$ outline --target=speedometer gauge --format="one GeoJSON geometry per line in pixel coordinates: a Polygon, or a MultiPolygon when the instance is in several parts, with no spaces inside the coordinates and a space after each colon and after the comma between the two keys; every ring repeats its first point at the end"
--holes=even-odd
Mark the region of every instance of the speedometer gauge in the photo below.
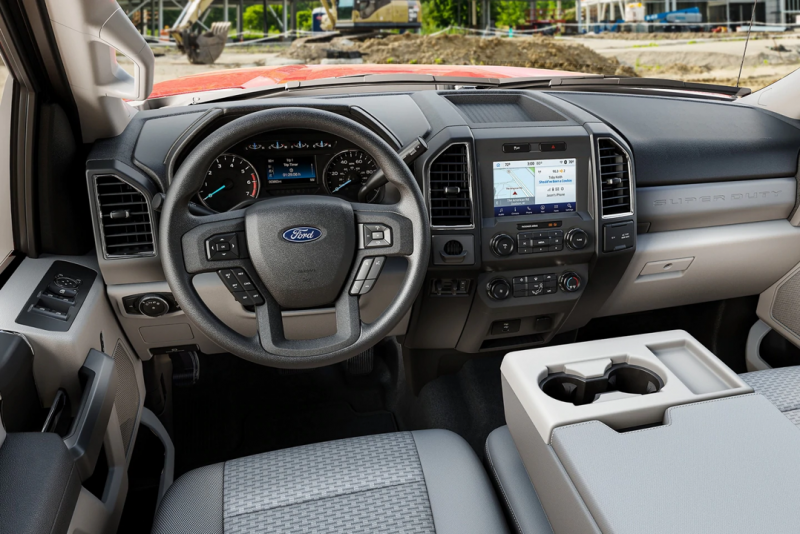
{"type": "Polygon", "coordinates": [[[222,212],[230,210],[247,201],[258,197],[260,189],[260,180],[254,166],[242,157],[227,153],[217,157],[208,170],[206,179],[198,194],[202,203],[207,207],[217,212],[222,212]]]}
{"type": "MultiPolygon", "coordinates": [[[[324,174],[326,188],[333,195],[340,196],[352,201],[358,201],[358,193],[360,189],[378,168],[373,158],[361,150],[347,150],[335,155],[329,162],[324,174]]],[[[380,193],[380,189],[375,189],[368,194],[366,200],[370,202],[376,200],[380,193]]]]}

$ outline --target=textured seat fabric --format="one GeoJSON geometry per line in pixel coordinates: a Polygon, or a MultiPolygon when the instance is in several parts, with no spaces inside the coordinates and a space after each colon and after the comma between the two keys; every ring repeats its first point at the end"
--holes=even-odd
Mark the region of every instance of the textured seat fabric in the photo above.
{"type": "Polygon", "coordinates": [[[493,431],[487,438],[485,449],[488,466],[512,527],[519,534],[552,534],[553,530],[549,522],[507,426],[503,426],[493,431]]]}
{"type": "Polygon", "coordinates": [[[758,393],[763,395],[783,413],[791,421],[796,425],[800,426],[800,366],[793,366],[746,373],[739,376],[758,393]]]}
{"type": "Polygon", "coordinates": [[[370,436],[316,444],[256,455],[200,468],[183,475],[167,492],[157,512],[153,534],[370,533],[435,534],[503,533],[508,532],[499,504],[486,474],[476,456],[463,439],[448,431],[428,430],[370,436]]]}

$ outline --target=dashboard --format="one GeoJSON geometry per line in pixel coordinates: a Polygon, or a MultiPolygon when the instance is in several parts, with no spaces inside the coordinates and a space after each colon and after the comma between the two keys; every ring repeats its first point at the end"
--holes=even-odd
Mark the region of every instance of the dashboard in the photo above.
{"type": "MultiPolygon", "coordinates": [[[[99,263],[119,318],[139,354],[152,354],[191,345],[211,354],[220,350],[183,316],[178,303],[171,302],[158,257],[157,231],[149,244],[117,244],[112,228],[105,227],[97,188],[112,178],[144,197],[151,225],[157,229],[159,201],[184,158],[209,132],[247,113],[289,105],[327,110],[350,118],[375,132],[399,152],[421,138],[428,148],[409,164],[426,201],[431,228],[431,258],[425,283],[412,311],[394,332],[406,348],[452,350],[469,353],[511,350],[550,343],[561,333],[575,331],[596,317],[759,294],[800,262],[800,218],[795,214],[800,136],[798,124],[746,106],[681,97],[470,89],[284,98],[209,104],[139,112],[122,135],[96,144],[87,163],[99,263]],[[168,304],[152,317],[137,306],[148,294],[163,297],[168,304]],[[659,128],[644,128],[641,116],[657,117],[659,128]]],[[[296,195],[332,195],[356,202],[360,187],[379,170],[370,154],[334,136],[316,131],[283,130],[259,134],[219,154],[196,198],[197,204],[220,215],[266,198],[296,195]]],[[[255,332],[255,315],[233,299],[213,272],[195,278],[195,287],[215,314],[242,334],[255,332]]],[[[389,257],[371,292],[360,296],[361,317],[367,322],[379,316],[403,285],[404,260],[389,257]]],[[[330,335],[337,327],[332,308],[287,311],[283,319],[287,335],[330,335]]],[[[369,193],[367,201],[391,205],[398,197],[388,184],[369,193]]]]}
{"type": "MultiPolygon", "coordinates": [[[[372,157],[360,148],[342,139],[326,134],[293,131],[289,130],[252,137],[219,155],[208,171],[206,181],[198,193],[197,200],[213,212],[223,212],[245,207],[260,199],[278,196],[319,194],[335,196],[357,202],[359,189],[379,169],[372,157]]],[[[384,194],[384,186],[368,192],[366,202],[379,202],[384,194]]]]}

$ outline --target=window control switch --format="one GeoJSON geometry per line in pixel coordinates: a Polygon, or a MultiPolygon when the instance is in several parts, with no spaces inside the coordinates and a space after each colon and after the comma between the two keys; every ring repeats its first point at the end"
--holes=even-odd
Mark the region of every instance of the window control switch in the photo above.
{"type": "Polygon", "coordinates": [[[31,311],[38,314],[55,319],[66,321],[68,317],[68,313],[56,310],[49,308],[44,305],[39,304],[32,307],[31,311]]]}

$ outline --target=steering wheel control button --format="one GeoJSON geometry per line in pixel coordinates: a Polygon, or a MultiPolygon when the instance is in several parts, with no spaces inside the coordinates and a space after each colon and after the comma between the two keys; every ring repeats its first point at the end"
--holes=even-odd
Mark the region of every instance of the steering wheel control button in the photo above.
{"type": "Polygon", "coordinates": [[[372,263],[372,266],[369,271],[367,275],[367,280],[376,280],[378,277],[384,265],[385,261],[385,257],[375,257],[372,263]]]}
{"type": "Polygon", "coordinates": [[[245,306],[250,306],[254,305],[251,297],[249,293],[245,292],[238,292],[233,294],[237,302],[238,302],[245,306]]]}
{"type": "Polygon", "coordinates": [[[603,252],[611,252],[628,249],[634,247],[634,225],[633,221],[619,222],[621,223],[608,224],[604,226],[604,237],[603,252]]]}
{"type": "Polygon", "coordinates": [[[490,247],[493,253],[498,256],[503,257],[511,255],[513,253],[515,244],[514,240],[511,236],[504,234],[500,234],[493,237],[490,243],[490,247]]]}
{"type": "Polygon", "coordinates": [[[565,272],[559,279],[559,285],[563,291],[570,292],[575,292],[579,290],[581,286],[582,282],[580,277],[577,273],[571,272],[565,272]]]}
{"type": "Polygon", "coordinates": [[[235,277],[239,282],[242,289],[246,291],[253,291],[256,289],[253,283],[243,268],[233,268],[231,270],[235,277]]]}
{"type": "Polygon", "coordinates": [[[583,230],[579,228],[571,228],[567,233],[565,237],[566,245],[571,249],[576,250],[580,250],[586,247],[588,243],[588,234],[583,230]]]}
{"type": "Polygon", "coordinates": [[[244,292],[245,290],[238,278],[234,274],[233,270],[229,269],[225,269],[218,271],[218,274],[230,292],[235,293],[244,292]]]}
{"type": "Polygon", "coordinates": [[[223,234],[216,235],[206,240],[206,247],[207,259],[211,261],[218,261],[239,258],[239,246],[236,233],[223,234]]]}
{"type": "Polygon", "coordinates": [[[246,292],[250,299],[250,305],[257,306],[264,304],[264,300],[260,293],[256,291],[248,291],[246,292]]]}
{"type": "Polygon", "coordinates": [[[159,317],[165,315],[169,310],[169,305],[165,299],[157,295],[145,295],[139,300],[138,307],[141,314],[150,317],[159,317]]]}
{"type": "Polygon", "coordinates": [[[369,292],[372,288],[375,282],[375,280],[364,280],[361,288],[359,294],[363,295],[369,292]]]}
{"type": "Polygon", "coordinates": [[[391,228],[381,224],[363,224],[363,242],[365,248],[375,248],[392,246],[392,239],[391,228]]]}
{"type": "Polygon", "coordinates": [[[490,298],[494,300],[503,300],[511,296],[512,286],[504,279],[495,279],[487,284],[487,292],[490,298]]]}
{"type": "Polygon", "coordinates": [[[367,279],[369,273],[373,263],[374,258],[364,258],[361,264],[356,275],[356,280],[361,281],[367,279]]]}
{"type": "Polygon", "coordinates": [[[363,280],[357,280],[355,281],[354,281],[350,291],[351,296],[352,295],[358,295],[360,292],[364,282],[363,280]]]}
{"type": "Polygon", "coordinates": [[[351,287],[350,292],[351,295],[362,295],[367,293],[371,290],[383,267],[385,262],[385,257],[364,258],[356,275],[356,279],[351,287]]]}

